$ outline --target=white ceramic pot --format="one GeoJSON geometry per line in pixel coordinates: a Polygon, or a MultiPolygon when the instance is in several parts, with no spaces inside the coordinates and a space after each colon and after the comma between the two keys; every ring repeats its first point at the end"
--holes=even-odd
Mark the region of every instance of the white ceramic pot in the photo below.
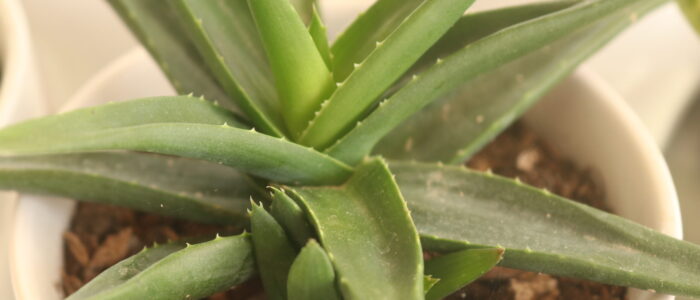
{"type": "MultiPolygon", "coordinates": [[[[527,115],[526,120],[536,131],[565,153],[584,165],[599,171],[612,207],[621,215],[673,236],[680,238],[682,233],[676,194],[666,165],[659,151],[639,122],[618,96],[589,72],[579,71],[559,86],[527,115]]],[[[13,249],[11,249],[14,287],[19,299],[61,299],[59,286],[63,244],[62,233],[67,227],[74,204],[71,200],[22,195],[16,211],[13,249]]],[[[113,101],[173,93],[166,80],[153,62],[143,50],[137,48],[109,66],[90,81],[85,86],[63,110],[68,110],[113,101]]],[[[668,300],[672,297],[639,292],[633,299],[658,299],[668,300]]]]}
{"type": "MultiPolygon", "coordinates": [[[[44,107],[41,99],[34,67],[33,52],[30,41],[30,37],[23,10],[18,0],[0,0],[0,127],[22,120],[38,116],[44,113],[44,107]]],[[[12,220],[17,194],[8,192],[0,192],[0,299],[13,299],[8,263],[7,252],[9,245],[12,220]]]]}
{"type": "Polygon", "coordinates": [[[0,127],[19,121],[41,115],[45,110],[42,100],[35,68],[35,64],[30,36],[23,10],[19,0],[2,0],[0,4],[0,127]]]}

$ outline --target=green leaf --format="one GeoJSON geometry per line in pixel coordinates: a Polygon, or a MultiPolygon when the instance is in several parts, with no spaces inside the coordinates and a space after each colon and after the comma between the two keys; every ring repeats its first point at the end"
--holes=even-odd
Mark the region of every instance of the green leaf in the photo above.
{"type": "MultiPolygon", "coordinates": [[[[435,64],[407,83],[337,144],[327,152],[333,156],[351,164],[356,162],[369,152],[376,143],[395,128],[397,128],[376,147],[375,152],[393,159],[411,159],[459,163],[505,128],[578,64],[630,23],[629,15],[640,16],[664,0],[631,1],[627,0],[583,1],[555,12],[499,30],[497,25],[494,34],[478,39],[484,32],[476,29],[466,40],[478,40],[439,60],[434,57],[435,64]]],[[[490,12],[465,17],[463,25],[472,17],[476,21],[515,14],[517,22],[530,13],[534,16],[569,4],[566,2],[538,8],[526,7],[526,14],[522,15],[519,8],[490,12]]],[[[449,52],[451,47],[458,47],[460,42],[450,46],[447,39],[438,44],[446,50],[433,50],[433,53],[449,52]]],[[[468,28],[454,30],[468,32],[468,28]]]]}
{"type": "Polygon", "coordinates": [[[174,0],[174,6],[179,14],[178,19],[189,34],[208,67],[212,70],[213,74],[230,97],[238,101],[239,107],[262,132],[279,137],[284,135],[284,129],[278,96],[274,87],[274,79],[257,30],[246,0],[213,0],[209,1],[189,0],[174,0]]]}
{"type": "Polygon", "coordinates": [[[257,192],[246,176],[230,168],[207,162],[142,153],[116,153],[96,153],[0,158],[0,189],[10,189],[33,193],[57,195],[84,201],[104,203],[128,207],[139,210],[209,223],[232,224],[243,224],[247,219],[245,211],[248,207],[248,198],[257,192]]]}
{"type": "Polygon", "coordinates": [[[295,139],[307,125],[322,102],[332,92],[335,87],[331,73],[328,69],[314,41],[294,8],[288,0],[248,0],[249,6],[257,26],[270,62],[283,109],[282,114],[290,132],[295,139]]]}
{"type": "Polygon", "coordinates": [[[698,33],[700,33],[700,0],[677,0],[677,2],[681,8],[688,20],[698,33]]]}
{"type": "Polygon", "coordinates": [[[296,244],[297,246],[302,247],[307,244],[307,241],[313,237],[313,230],[307,220],[301,208],[282,190],[272,187],[273,199],[271,207],[271,214],[275,219],[281,225],[296,244]]]}
{"type": "Polygon", "coordinates": [[[148,249],[144,249],[140,252],[114,265],[101,273],[82,287],[82,288],[67,298],[69,300],[74,300],[89,299],[98,294],[119,286],[145,270],[157,262],[169,255],[185,248],[185,244],[177,243],[171,243],[162,245],[156,245],[152,248],[148,249]]]}
{"type": "Polygon", "coordinates": [[[426,295],[426,300],[438,300],[448,296],[480,277],[493,267],[502,259],[504,250],[499,247],[494,249],[469,249],[456,252],[437,257],[425,262],[425,273],[439,279],[426,295]]]}
{"type": "Polygon", "coordinates": [[[253,203],[251,214],[251,226],[253,246],[255,254],[256,263],[268,298],[274,300],[280,300],[287,299],[287,281],[290,268],[296,257],[296,251],[283,229],[265,209],[253,203]]]}
{"type": "Polygon", "coordinates": [[[379,159],[372,159],[356,168],[354,175],[344,185],[337,187],[299,188],[294,190],[302,208],[306,211],[317,232],[319,238],[335,267],[343,299],[423,299],[423,275],[422,252],[416,231],[405,203],[385,163],[379,159]]]}
{"type": "Polygon", "coordinates": [[[364,61],[368,55],[374,51],[377,41],[383,41],[419,6],[425,1],[423,0],[378,0],[366,11],[356,18],[350,26],[342,33],[338,37],[334,43],[331,50],[333,58],[333,71],[336,82],[342,82],[354,71],[354,64],[364,61]]]}
{"type": "Polygon", "coordinates": [[[560,0],[556,1],[551,1],[525,4],[478,12],[465,15],[428,50],[403,78],[406,83],[411,79],[411,74],[415,74],[422,70],[435,64],[437,58],[442,58],[462,49],[468,45],[503,29],[523,22],[530,21],[576,4],[579,0],[560,0]]]}
{"type": "Polygon", "coordinates": [[[330,260],[321,246],[314,240],[309,240],[305,246],[292,264],[287,285],[288,290],[289,300],[305,300],[312,299],[335,300],[340,300],[340,298],[335,283],[335,272],[330,260]]]}
{"type": "Polygon", "coordinates": [[[235,101],[230,98],[223,90],[204,63],[203,58],[198,52],[194,43],[188,37],[177,18],[171,1],[151,0],[108,0],[115,10],[147,49],[166,75],[175,89],[180,94],[187,94],[191,93],[202,96],[208,100],[217,101],[228,109],[240,111],[235,101]]]}
{"type": "Polygon", "coordinates": [[[461,249],[501,246],[507,249],[501,265],[508,267],[596,281],[616,285],[653,290],[662,293],[700,297],[700,247],[662,234],[627,220],[508,179],[463,168],[397,162],[390,165],[406,199],[422,238],[422,246],[429,251],[455,251],[461,249]]]}
{"type": "Polygon", "coordinates": [[[433,278],[433,277],[429,275],[425,275],[424,278],[424,292],[425,294],[429,293],[430,289],[441,280],[438,278],[433,278]]]}
{"type": "Polygon", "coordinates": [[[373,51],[362,61],[358,62],[353,72],[339,86],[327,102],[321,107],[316,116],[306,129],[299,140],[300,143],[311,146],[317,149],[323,149],[327,147],[337,138],[350,129],[376,101],[378,97],[408,70],[462,15],[471,4],[473,0],[426,0],[384,40],[378,41],[373,51]]]}
{"type": "MultiPolygon", "coordinates": [[[[211,241],[193,245],[189,245],[184,249],[168,254],[172,248],[159,253],[149,254],[151,250],[147,250],[112,267],[96,279],[99,283],[83,295],[80,291],[68,299],[164,299],[199,299],[227,289],[243,282],[252,276],[255,271],[250,239],[246,233],[238,236],[226,237],[218,237],[211,241]],[[98,292],[99,287],[108,288],[98,292]],[[159,256],[165,256],[161,259],[157,260],[159,256]],[[119,284],[114,287],[110,284],[119,284]]],[[[161,251],[157,246],[155,251],[161,251]]]]}
{"type": "MultiPolygon", "coordinates": [[[[415,74],[432,65],[438,58],[446,56],[482,38],[509,26],[545,15],[569,6],[573,3],[566,1],[524,5],[465,15],[412,67],[408,74],[415,74]]],[[[407,152],[405,148],[413,149],[413,139],[409,143],[410,134],[429,132],[436,134],[441,133],[429,129],[437,127],[450,132],[453,140],[461,141],[465,134],[461,130],[457,135],[440,117],[463,107],[470,108],[457,110],[459,114],[471,116],[473,118],[452,119],[450,123],[468,126],[473,124],[474,115],[483,111],[476,112],[472,108],[471,102],[479,100],[489,105],[493,105],[493,95],[499,95],[504,88],[509,88],[496,83],[489,84],[500,88],[488,90],[492,93],[487,96],[473,97],[474,101],[460,101],[465,93],[468,98],[470,90],[484,90],[481,86],[494,81],[483,79],[477,84],[465,84],[464,92],[455,97],[444,97],[455,103],[450,103],[449,110],[434,112],[433,106],[443,108],[438,104],[425,108],[431,112],[421,112],[397,129],[379,145],[378,153],[391,157],[407,152]],[[418,123],[425,120],[431,120],[433,124],[418,123]]],[[[355,164],[371,151],[378,141],[424,104],[419,104],[415,107],[403,101],[395,101],[392,97],[392,102],[382,102],[381,106],[364,121],[325,152],[350,164],[355,164]]],[[[512,71],[496,69],[494,73],[512,74],[512,71]]],[[[411,76],[404,76],[401,83],[405,84],[411,80],[411,76]]],[[[416,98],[412,99],[424,102],[430,101],[430,98],[416,98]]],[[[420,143],[417,147],[430,147],[427,143],[420,143]]]]}
{"type": "Polygon", "coordinates": [[[332,66],[332,61],[327,35],[327,30],[315,6],[313,8],[313,14],[309,28],[309,33],[313,39],[318,51],[322,57],[326,65],[326,67],[330,69],[332,66]]]}
{"type": "Polygon", "coordinates": [[[0,130],[0,157],[112,150],[129,150],[174,155],[211,161],[236,168],[244,172],[279,182],[307,184],[334,184],[344,181],[351,173],[350,167],[315,151],[284,140],[255,132],[226,125],[237,125],[231,114],[209,103],[181,96],[146,99],[104,105],[29,121],[0,130]]]}

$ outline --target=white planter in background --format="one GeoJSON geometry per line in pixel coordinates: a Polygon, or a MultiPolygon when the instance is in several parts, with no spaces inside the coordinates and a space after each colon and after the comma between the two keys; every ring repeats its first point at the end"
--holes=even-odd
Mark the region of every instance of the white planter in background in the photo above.
{"type": "Polygon", "coordinates": [[[44,106],[38,84],[31,42],[23,10],[19,0],[2,0],[0,4],[0,127],[22,120],[38,116],[44,113],[44,106]]]}
{"type": "MultiPolygon", "coordinates": [[[[40,94],[34,67],[33,52],[24,13],[19,0],[0,0],[0,127],[22,120],[38,116],[44,113],[44,108],[40,94]]],[[[16,202],[16,193],[0,192],[0,299],[12,299],[13,295],[10,280],[7,251],[9,247],[10,236],[14,206],[16,202]]]]}
{"type": "MultiPolygon", "coordinates": [[[[526,120],[538,133],[581,164],[599,171],[612,207],[621,215],[673,236],[682,237],[676,194],[667,167],[658,149],[639,121],[625,105],[621,99],[590,72],[579,71],[556,89],[527,115],[526,120]]],[[[21,195],[16,212],[13,245],[11,250],[14,287],[19,299],[60,299],[61,293],[59,288],[63,244],[62,234],[69,222],[74,202],[70,200],[25,195],[21,195]]],[[[113,101],[173,93],[167,82],[153,62],[143,50],[138,49],[129,53],[106,68],[91,80],[63,109],[68,110],[113,101]]],[[[670,296],[639,293],[631,299],[670,300],[670,296]]]]}

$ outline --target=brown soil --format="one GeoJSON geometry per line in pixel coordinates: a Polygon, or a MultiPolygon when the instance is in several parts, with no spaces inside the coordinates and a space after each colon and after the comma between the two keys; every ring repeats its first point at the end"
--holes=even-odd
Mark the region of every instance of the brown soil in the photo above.
{"type": "MultiPolygon", "coordinates": [[[[210,226],[163,217],[107,205],[87,203],[80,203],[73,218],[69,231],[64,234],[65,252],[62,288],[68,296],[109,266],[141,250],[144,246],[194,236],[212,236],[216,233],[236,233],[240,228],[210,226]]],[[[510,177],[518,177],[524,182],[547,189],[554,193],[606,210],[603,190],[595,184],[589,171],[580,169],[570,161],[565,159],[522,125],[516,124],[474,157],[467,165],[480,171],[490,169],[495,173],[510,177]]],[[[448,299],[489,299],[493,300],[566,299],[625,299],[626,288],[616,287],[595,283],[503,268],[495,268],[480,279],[453,295],[448,299]]],[[[255,279],[226,293],[214,295],[209,299],[263,299],[259,280],[255,279]]]]}
{"type": "MultiPolygon", "coordinates": [[[[89,203],[79,203],[71,223],[69,231],[64,233],[64,268],[62,276],[62,287],[66,295],[70,295],[101,272],[116,263],[140,251],[146,246],[151,246],[155,243],[162,243],[194,237],[207,237],[212,238],[218,233],[225,235],[239,233],[242,229],[237,227],[207,225],[139,212],[129,209],[108,205],[89,203]]],[[[259,280],[255,279],[244,285],[239,286],[228,292],[228,297],[222,294],[209,297],[213,299],[255,299],[262,289],[259,280]]]]}

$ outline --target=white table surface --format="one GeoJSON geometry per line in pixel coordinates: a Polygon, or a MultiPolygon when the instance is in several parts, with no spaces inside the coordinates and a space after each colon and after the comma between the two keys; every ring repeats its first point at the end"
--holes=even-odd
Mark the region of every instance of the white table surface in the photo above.
{"type": "MultiPolygon", "coordinates": [[[[604,78],[624,96],[660,143],[665,143],[671,130],[673,120],[695,90],[694,85],[700,81],[700,42],[687,26],[676,8],[671,3],[636,24],[591,59],[587,64],[604,78]]],[[[77,0],[24,0],[25,9],[28,16],[42,76],[43,92],[54,111],[64,102],[93,74],[112,60],[138,43],[127,31],[105,1],[77,0]]],[[[361,7],[373,2],[366,0],[325,0],[343,7],[347,11],[359,12],[361,7]]],[[[329,30],[337,31],[352,18],[325,10],[324,16],[334,21],[328,23],[329,30]]],[[[474,6],[478,9],[501,6],[512,0],[481,0],[474,6]]],[[[7,291],[11,289],[9,282],[0,282],[0,291],[7,291]]],[[[6,266],[0,266],[0,273],[7,272],[6,266]]],[[[520,3],[531,1],[514,1],[520,3]]]]}

